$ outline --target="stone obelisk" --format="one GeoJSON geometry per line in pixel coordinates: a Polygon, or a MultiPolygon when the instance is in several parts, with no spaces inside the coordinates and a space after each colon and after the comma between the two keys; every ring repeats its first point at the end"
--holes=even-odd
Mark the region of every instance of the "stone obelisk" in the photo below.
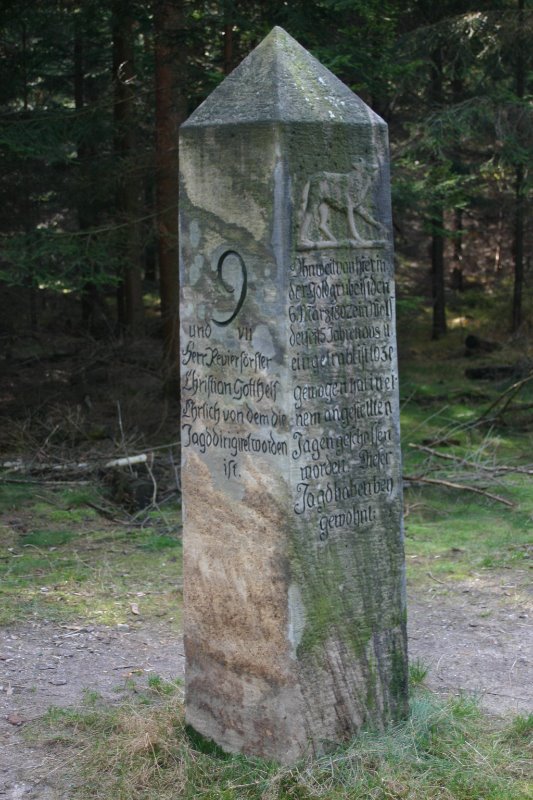
{"type": "Polygon", "coordinates": [[[407,663],[398,394],[387,124],[283,30],[276,28],[182,125],[180,141],[181,336],[186,686],[187,722],[229,751],[259,755],[289,763],[308,753],[319,753],[352,736],[367,722],[380,726],[405,714],[407,703],[407,663]]]}

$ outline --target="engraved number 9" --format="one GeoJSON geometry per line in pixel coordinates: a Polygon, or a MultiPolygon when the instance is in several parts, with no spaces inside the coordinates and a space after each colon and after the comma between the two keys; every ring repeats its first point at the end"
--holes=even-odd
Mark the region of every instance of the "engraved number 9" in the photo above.
{"type": "Polygon", "coordinates": [[[212,320],[216,325],[223,326],[227,326],[235,319],[243,304],[247,293],[247,272],[245,264],[240,254],[233,250],[227,250],[219,258],[217,266],[217,278],[227,292],[231,294],[235,293],[235,287],[230,285],[224,278],[223,274],[224,264],[228,257],[233,256],[238,260],[241,269],[242,283],[240,295],[234,310],[230,317],[225,320],[219,320],[212,318],[212,320]]]}

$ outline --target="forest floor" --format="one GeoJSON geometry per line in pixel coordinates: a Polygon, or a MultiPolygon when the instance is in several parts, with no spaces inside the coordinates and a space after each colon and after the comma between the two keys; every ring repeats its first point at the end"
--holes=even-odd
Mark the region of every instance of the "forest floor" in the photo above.
{"type": "MultiPolygon", "coordinates": [[[[75,765],[84,756],[58,735],[41,736],[38,726],[50,707],[67,707],[80,715],[96,702],[119,707],[167,685],[174,687],[183,674],[181,630],[181,518],[176,468],[178,415],[177,403],[164,396],[158,340],[150,339],[105,344],[63,331],[52,335],[6,338],[0,405],[0,450],[5,467],[0,475],[0,797],[72,800],[83,780],[75,765]],[[150,457],[122,478],[104,465],[110,459],[143,454],[150,457]]],[[[413,671],[434,694],[475,694],[490,720],[530,713],[533,706],[531,672],[533,623],[530,560],[533,524],[531,383],[526,383],[532,366],[530,343],[502,344],[496,353],[465,358],[463,322],[444,342],[423,345],[409,300],[405,313],[410,335],[400,340],[400,363],[406,495],[406,536],[410,658],[413,671]],[[465,379],[465,370],[474,364],[515,366],[517,371],[505,377],[474,382],[465,379]],[[513,385],[527,380],[506,406],[513,385]]]]}
{"type": "MultiPolygon", "coordinates": [[[[0,629],[0,797],[70,800],[72,787],[65,783],[71,753],[63,751],[60,745],[35,739],[28,731],[28,724],[42,717],[50,706],[82,707],[94,695],[108,703],[119,704],[148,685],[155,677],[170,682],[183,676],[184,661],[181,637],[172,626],[164,622],[156,624],[142,620],[115,625],[69,624],[37,620],[0,629]]],[[[409,592],[409,648],[411,661],[428,670],[424,683],[435,693],[475,694],[483,708],[492,715],[507,717],[520,713],[527,716],[533,707],[533,686],[531,681],[533,610],[532,597],[527,598],[527,573],[523,570],[508,570],[458,583],[451,588],[428,585],[409,592]]]]}

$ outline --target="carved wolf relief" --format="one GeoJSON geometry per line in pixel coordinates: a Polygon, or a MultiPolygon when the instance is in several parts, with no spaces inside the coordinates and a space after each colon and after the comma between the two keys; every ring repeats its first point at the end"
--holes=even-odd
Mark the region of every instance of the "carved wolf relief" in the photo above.
{"type": "Polygon", "coordinates": [[[360,158],[352,160],[352,170],[347,173],[319,172],[312,175],[304,187],[300,212],[300,231],[298,241],[298,249],[317,248],[331,248],[349,245],[356,246],[375,247],[384,243],[385,230],[381,223],[374,218],[368,210],[367,196],[374,180],[378,165],[368,163],[360,158]],[[331,230],[330,218],[332,209],[346,218],[346,237],[338,237],[331,230]],[[369,241],[360,234],[356,222],[357,218],[364,221],[365,224],[376,232],[369,241]],[[323,238],[312,239],[313,232],[321,234],[323,238]]]}

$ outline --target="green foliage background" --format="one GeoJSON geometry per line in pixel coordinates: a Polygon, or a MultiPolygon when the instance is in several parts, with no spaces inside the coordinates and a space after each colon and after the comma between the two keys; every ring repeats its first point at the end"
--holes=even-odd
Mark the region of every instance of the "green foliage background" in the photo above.
{"type": "MultiPolygon", "coordinates": [[[[292,0],[198,2],[167,0],[183,14],[184,28],[174,33],[176,51],[186,48],[188,68],[179,90],[185,92],[190,112],[275,24],[281,24],[389,122],[393,147],[395,218],[400,229],[415,220],[426,235],[462,240],[465,217],[457,217],[455,227],[441,215],[454,211],[491,219],[495,208],[502,208],[511,238],[517,193],[530,204],[533,143],[533,113],[531,95],[533,64],[531,0],[510,0],[494,3],[457,0],[436,3],[425,0],[292,0]]],[[[114,82],[122,76],[113,71],[113,24],[121,25],[124,3],[91,0],[81,3],[7,0],[0,10],[2,37],[0,48],[0,279],[10,285],[80,291],[88,282],[97,287],[113,287],[122,280],[131,220],[120,219],[116,193],[134,176],[143,187],[139,213],[139,262],[146,265],[153,255],[155,241],[154,168],[155,146],[154,7],[163,0],[128,3],[128,15],[133,18],[134,76],[131,80],[136,145],[134,154],[125,156],[116,149],[117,120],[114,114],[114,82]],[[82,85],[83,103],[74,96],[82,85]]]]}

